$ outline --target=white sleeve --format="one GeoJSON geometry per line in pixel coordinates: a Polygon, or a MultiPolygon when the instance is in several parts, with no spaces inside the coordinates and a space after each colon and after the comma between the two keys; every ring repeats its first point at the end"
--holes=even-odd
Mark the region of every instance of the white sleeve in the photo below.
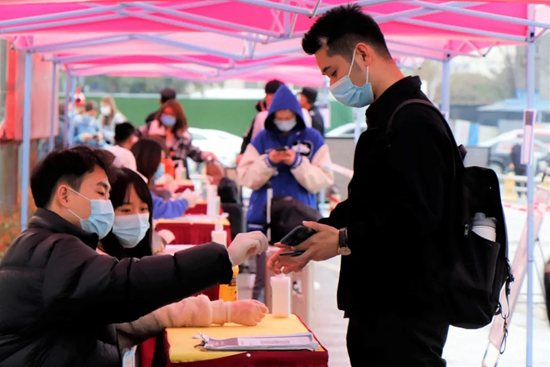
{"type": "Polygon", "coordinates": [[[307,127],[311,128],[312,126],[312,119],[310,114],[309,111],[303,108],[302,109],[302,113],[304,122],[306,126],[307,127]]]}
{"type": "Polygon", "coordinates": [[[113,121],[113,126],[127,121],[127,119],[122,113],[118,112],[114,114],[113,121]]]}
{"type": "Polygon", "coordinates": [[[334,183],[334,178],[331,166],[331,162],[328,145],[324,144],[313,157],[311,162],[307,157],[301,157],[291,170],[291,171],[298,182],[307,190],[312,193],[317,193],[323,189],[326,188],[334,183]]]}
{"type": "Polygon", "coordinates": [[[246,149],[244,154],[237,169],[239,185],[247,187],[253,190],[258,190],[266,184],[277,171],[275,167],[270,164],[267,155],[260,155],[256,149],[252,144],[249,144],[246,149]]]}

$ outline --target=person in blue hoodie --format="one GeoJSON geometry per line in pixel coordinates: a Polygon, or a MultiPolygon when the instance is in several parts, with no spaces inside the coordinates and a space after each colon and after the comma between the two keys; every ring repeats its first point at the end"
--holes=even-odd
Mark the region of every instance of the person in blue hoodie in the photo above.
{"type": "MultiPolygon", "coordinates": [[[[263,230],[266,223],[266,215],[264,209],[267,202],[267,182],[271,182],[274,196],[290,196],[309,206],[317,208],[316,194],[325,188],[333,184],[334,178],[330,167],[331,163],[329,149],[320,133],[316,130],[306,127],[302,113],[302,109],[297,99],[290,89],[284,85],[279,87],[273,98],[265,124],[265,129],[260,132],[247,147],[237,169],[240,184],[253,190],[250,199],[247,215],[248,230],[263,230]]],[[[265,281],[265,255],[257,257],[256,280],[252,298],[262,300],[265,281]]]]}

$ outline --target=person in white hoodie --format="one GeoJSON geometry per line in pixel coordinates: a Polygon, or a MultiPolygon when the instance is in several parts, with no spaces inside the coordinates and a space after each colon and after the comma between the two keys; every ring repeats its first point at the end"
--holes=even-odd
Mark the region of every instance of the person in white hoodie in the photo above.
{"type": "MultiPolygon", "coordinates": [[[[198,327],[205,327],[215,324],[223,325],[226,321],[248,326],[254,326],[261,321],[268,311],[267,307],[262,303],[254,300],[245,300],[230,302],[225,302],[221,300],[210,301],[206,295],[194,296],[163,307],[135,321],[116,325],[119,344],[121,350],[128,350],[146,340],[157,335],[166,328],[191,326],[198,327]]],[[[152,199],[147,185],[139,174],[127,168],[123,168],[115,172],[110,198],[115,212],[115,219],[112,231],[101,241],[98,247],[98,252],[121,259],[129,257],[140,258],[153,255],[151,244],[152,199]]],[[[228,251],[238,251],[243,242],[258,241],[258,249],[263,239],[261,233],[249,233],[237,236],[228,251]]]]}

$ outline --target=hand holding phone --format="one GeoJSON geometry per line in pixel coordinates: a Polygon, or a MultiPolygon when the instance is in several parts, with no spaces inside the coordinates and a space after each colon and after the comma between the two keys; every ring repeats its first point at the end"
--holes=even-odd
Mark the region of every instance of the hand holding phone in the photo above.
{"type": "Polygon", "coordinates": [[[305,241],[310,237],[318,232],[306,226],[301,225],[296,227],[290,232],[281,239],[280,245],[285,246],[293,247],[299,245],[305,241]]]}
{"type": "Polygon", "coordinates": [[[287,256],[294,257],[302,255],[306,251],[294,251],[290,252],[283,252],[278,255],[280,256],[287,256]]]}

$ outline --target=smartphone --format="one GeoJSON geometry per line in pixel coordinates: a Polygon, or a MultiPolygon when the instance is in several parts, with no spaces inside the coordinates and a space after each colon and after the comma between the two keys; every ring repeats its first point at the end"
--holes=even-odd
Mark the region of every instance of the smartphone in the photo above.
{"type": "Polygon", "coordinates": [[[286,146],[282,147],[275,148],[276,151],[281,152],[286,152],[289,148],[286,146]]]}
{"type": "Polygon", "coordinates": [[[294,251],[290,252],[283,252],[278,255],[280,256],[289,256],[294,257],[302,255],[306,251],[294,251]]]}
{"type": "Polygon", "coordinates": [[[282,245],[294,247],[302,243],[317,232],[311,228],[300,225],[296,227],[290,232],[281,239],[280,244],[282,245]]]}

